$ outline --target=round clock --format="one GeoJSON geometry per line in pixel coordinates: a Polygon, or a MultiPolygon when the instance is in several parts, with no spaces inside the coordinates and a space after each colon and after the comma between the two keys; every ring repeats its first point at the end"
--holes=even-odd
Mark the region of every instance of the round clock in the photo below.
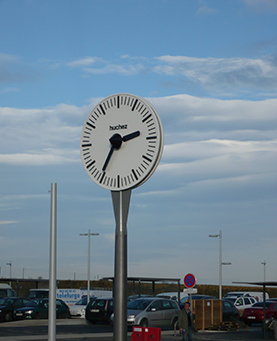
{"type": "Polygon", "coordinates": [[[120,191],[135,188],[145,182],[154,172],[160,160],[163,149],[163,131],[160,119],[156,111],[150,103],[144,99],[134,95],[121,93],[110,96],[101,101],[90,113],[83,127],[80,144],[82,161],[85,169],[92,180],[101,187],[114,191],[120,191]]]}

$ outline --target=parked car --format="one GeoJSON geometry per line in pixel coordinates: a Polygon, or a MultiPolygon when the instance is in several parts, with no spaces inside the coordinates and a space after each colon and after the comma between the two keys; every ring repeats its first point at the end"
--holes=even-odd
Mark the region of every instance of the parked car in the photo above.
{"type": "MultiPolygon", "coordinates": [[[[251,324],[256,323],[263,323],[264,315],[263,306],[264,308],[264,302],[257,302],[251,307],[244,310],[241,318],[244,323],[250,326],[251,324]]],[[[265,303],[266,320],[268,320],[272,317],[277,320],[277,302],[268,300],[265,303]]]]}
{"type": "Polygon", "coordinates": [[[238,321],[240,318],[239,312],[232,302],[224,299],[222,299],[222,320],[225,321],[234,321],[234,320],[238,321]]]}
{"type": "Polygon", "coordinates": [[[37,298],[48,298],[49,296],[49,289],[30,289],[29,292],[28,298],[34,299],[37,298]]]}
{"type": "MultiPolygon", "coordinates": [[[[263,301],[263,292],[245,291],[237,291],[235,292],[229,292],[222,298],[226,298],[229,299],[229,297],[235,298],[236,297],[242,297],[244,296],[249,297],[253,297],[255,298],[257,302],[263,301]]],[[[269,299],[269,294],[267,293],[265,293],[265,299],[269,299]]]]}
{"type": "Polygon", "coordinates": [[[7,297],[15,297],[17,296],[15,291],[13,290],[11,286],[5,283],[0,283],[0,298],[7,297]]]}
{"type": "Polygon", "coordinates": [[[136,295],[131,295],[127,297],[127,301],[129,302],[134,300],[135,299],[143,297],[152,297],[152,295],[142,294],[138,295],[140,294],[134,294],[136,295]]]}
{"type": "MultiPolygon", "coordinates": [[[[170,327],[173,329],[175,323],[178,319],[180,309],[177,302],[173,300],[154,297],[147,297],[143,298],[139,298],[134,300],[127,305],[127,326],[156,327],[170,327]]],[[[115,323],[114,322],[114,314],[111,315],[111,324],[115,323]]]]}
{"type": "MultiPolygon", "coordinates": [[[[191,295],[192,300],[196,300],[200,299],[202,300],[207,299],[209,300],[218,299],[214,296],[206,295],[202,295],[198,294],[200,295],[196,294],[198,295],[191,295]]],[[[183,309],[185,304],[185,302],[189,301],[190,300],[190,296],[187,296],[183,297],[180,301],[180,309],[183,309]]]]}
{"type": "MultiPolygon", "coordinates": [[[[178,301],[178,292],[164,292],[157,294],[156,297],[165,298],[178,301]]],[[[188,295],[183,292],[180,292],[179,295],[180,295],[180,299],[182,299],[184,297],[188,295]]]]}
{"type": "Polygon", "coordinates": [[[233,297],[229,296],[231,297],[225,298],[229,301],[233,303],[235,307],[239,310],[240,316],[241,316],[244,310],[245,309],[250,307],[254,305],[253,304],[257,303],[257,300],[253,297],[242,296],[240,297],[233,297]]]}
{"type": "Polygon", "coordinates": [[[18,308],[23,307],[29,303],[31,301],[30,300],[26,298],[16,297],[7,297],[3,298],[0,298],[0,321],[9,321],[13,319],[13,314],[14,310],[18,308]]]}
{"type": "MultiPolygon", "coordinates": [[[[13,318],[16,320],[21,319],[41,319],[48,318],[48,314],[49,300],[46,298],[42,299],[33,299],[27,306],[14,310],[13,318]]],[[[56,299],[56,317],[59,318],[68,318],[70,315],[69,307],[61,300],[60,299],[56,299]]]]}
{"type": "Polygon", "coordinates": [[[113,313],[114,309],[114,303],[113,298],[97,298],[96,300],[92,300],[86,307],[85,313],[85,317],[87,321],[94,324],[95,323],[99,321],[109,323],[111,314],[113,313]]]}
{"type": "MultiPolygon", "coordinates": [[[[85,296],[79,300],[75,305],[69,307],[70,311],[70,315],[76,317],[80,317],[85,318],[85,311],[87,304],[87,296],[85,296]]],[[[95,297],[90,297],[90,301],[94,300],[97,298],[95,297]]]]}

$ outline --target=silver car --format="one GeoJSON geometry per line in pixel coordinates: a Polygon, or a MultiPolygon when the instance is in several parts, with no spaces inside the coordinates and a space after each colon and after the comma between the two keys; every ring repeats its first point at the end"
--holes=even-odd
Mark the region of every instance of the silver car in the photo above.
{"type": "MultiPolygon", "coordinates": [[[[127,307],[127,322],[128,326],[155,327],[169,327],[174,329],[174,325],[178,318],[179,313],[180,309],[177,302],[169,299],[153,297],[145,297],[136,299],[129,303],[127,307]]],[[[111,316],[111,324],[113,324],[114,318],[114,313],[111,316]]]]}

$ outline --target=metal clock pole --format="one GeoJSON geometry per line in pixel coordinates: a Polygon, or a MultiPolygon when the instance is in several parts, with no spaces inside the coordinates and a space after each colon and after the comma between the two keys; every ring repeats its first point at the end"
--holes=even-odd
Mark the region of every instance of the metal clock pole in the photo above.
{"type": "Polygon", "coordinates": [[[116,224],[115,237],[115,264],[114,273],[115,271],[114,280],[114,341],[127,341],[127,221],[130,201],[131,193],[131,189],[123,191],[111,191],[114,212],[116,224]]]}

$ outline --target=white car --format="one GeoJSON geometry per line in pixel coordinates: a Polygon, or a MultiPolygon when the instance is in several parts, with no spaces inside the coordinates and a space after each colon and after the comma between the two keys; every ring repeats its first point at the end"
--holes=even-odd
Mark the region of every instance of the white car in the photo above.
{"type": "Polygon", "coordinates": [[[257,301],[254,297],[240,296],[242,297],[230,296],[223,299],[226,300],[231,301],[234,305],[239,311],[240,317],[242,314],[244,309],[251,307],[253,304],[257,303],[257,301]]]}
{"type": "MultiPolygon", "coordinates": [[[[83,296],[75,305],[69,307],[70,311],[70,315],[73,317],[78,317],[85,318],[85,311],[87,304],[87,296],[83,296]]],[[[90,301],[96,299],[96,297],[90,297],[90,301]]]]}

